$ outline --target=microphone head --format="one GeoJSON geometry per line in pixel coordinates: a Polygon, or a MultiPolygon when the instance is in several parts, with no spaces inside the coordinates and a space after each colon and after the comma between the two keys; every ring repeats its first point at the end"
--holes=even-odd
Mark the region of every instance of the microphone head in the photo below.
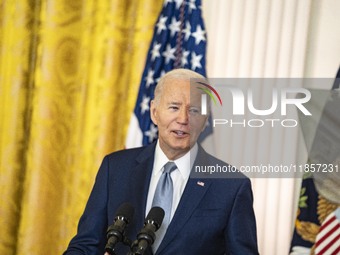
{"type": "Polygon", "coordinates": [[[134,210],[133,206],[129,203],[124,203],[118,208],[115,219],[122,219],[128,222],[132,219],[134,214],[134,210]]]}
{"type": "Polygon", "coordinates": [[[149,212],[145,220],[145,223],[150,223],[156,226],[157,230],[160,227],[163,221],[165,214],[164,210],[160,207],[153,207],[149,212]]]}

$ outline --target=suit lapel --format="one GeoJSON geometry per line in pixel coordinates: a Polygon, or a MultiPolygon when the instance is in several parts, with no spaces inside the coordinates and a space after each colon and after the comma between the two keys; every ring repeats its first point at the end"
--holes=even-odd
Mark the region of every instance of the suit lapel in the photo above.
{"type": "Polygon", "coordinates": [[[135,217],[134,222],[136,222],[135,227],[135,233],[139,232],[143,226],[145,217],[146,202],[147,200],[149,186],[153,167],[154,155],[155,145],[147,146],[136,159],[137,163],[136,167],[131,171],[131,181],[126,185],[130,185],[131,195],[128,197],[131,197],[131,201],[135,208],[135,217]]]}
{"type": "MultiPolygon", "coordinates": [[[[211,183],[210,179],[198,179],[189,177],[188,181],[177,208],[175,214],[161,243],[156,253],[156,255],[160,253],[175,237],[189,219],[207,191],[211,183]]],[[[196,160],[194,165],[204,164],[206,154],[200,146],[199,149],[196,160]]]]}

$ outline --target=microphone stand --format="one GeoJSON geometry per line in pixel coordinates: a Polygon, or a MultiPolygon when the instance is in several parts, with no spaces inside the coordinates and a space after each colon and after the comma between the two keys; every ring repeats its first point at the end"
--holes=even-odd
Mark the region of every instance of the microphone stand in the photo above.
{"type": "MultiPolygon", "coordinates": [[[[132,241],[127,237],[123,234],[122,239],[123,237],[122,242],[123,244],[131,248],[132,246],[132,241]]],[[[107,249],[107,248],[106,246],[105,251],[111,255],[117,255],[114,251],[114,249],[107,249]]],[[[130,251],[128,254],[130,255],[130,251]]],[[[131,255],[133,255],[132,253],[131,255]]]]}
{"type": "MultiPolygon", "coordinates": [[[[146,251],[149,246],[151,247],[150,241],[150,236],[143,235],[143,239],[141,240],[135,240],[130,247],[130,251],[126,254],[129,255],[143,255],[146,251]]],[[[153,243],[153,239],[151,243],[153,243]]]]}
{"type": "Polygon", "coordinates": [[[138,246],[138,240],[135,240],[131,245],[130,247],[130,251],[126,254],[129,255],[136,255],[137,250],[138,246]]]}

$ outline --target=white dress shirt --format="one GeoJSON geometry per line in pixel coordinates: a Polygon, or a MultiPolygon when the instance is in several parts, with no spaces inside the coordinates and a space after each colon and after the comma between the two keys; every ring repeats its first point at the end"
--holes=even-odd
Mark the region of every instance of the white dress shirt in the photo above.
{"type": "MultiPolygon", "coordinates": [[[[172,208],[170,217],[170,221],[175,213],[185,187],[190,175],[190,172],[197,154],[199,145],[195,144],[192,149],[179,159],[173,160],[177,167],[177,169],[172,172],[171,176],[173,183],[173,195],[172,208]]],[[[157,141],[154,158],[153,171],[151,177],[148,194],[145,214],[146,216],[152,207],[153,197],[160,177],[161,177],[164,166],[169,160],[160,147],[159,141],[157,141]]]]}

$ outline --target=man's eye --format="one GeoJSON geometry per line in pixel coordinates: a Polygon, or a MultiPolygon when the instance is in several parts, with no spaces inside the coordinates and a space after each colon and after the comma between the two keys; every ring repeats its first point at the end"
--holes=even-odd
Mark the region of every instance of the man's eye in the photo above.
{"type": "Polygon", "coordinates": [[[178,107],[176,106],[170,106],[169,109],[174,110],[178,110],[178,107]]]}
{"type": "Polygon", "coordinates": [[[198,108],[190,108],[189,111],[190,114],[198,114],[200,112],[198,108]]]}

